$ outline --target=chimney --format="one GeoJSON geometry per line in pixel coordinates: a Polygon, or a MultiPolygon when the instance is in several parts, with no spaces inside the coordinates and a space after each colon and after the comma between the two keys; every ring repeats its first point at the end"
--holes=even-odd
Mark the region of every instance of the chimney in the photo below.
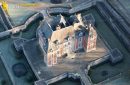
{"type": "Polygon", "coordinates": [[[92,26],[91,22],[89,25],[89,28],[93,27],[92,26]]]}
{"type": "Polygon", "coordinates": [[[60,30],[61,28],[61,26],[59,24],[56,28],[56,30],[60,30]]]}

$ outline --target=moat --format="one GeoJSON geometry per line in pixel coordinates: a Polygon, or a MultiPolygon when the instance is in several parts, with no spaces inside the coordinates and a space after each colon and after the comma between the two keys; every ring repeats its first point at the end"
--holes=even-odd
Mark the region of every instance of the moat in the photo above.
{"type": "MultiPolygon", "coordinates": [[[[86,13],[84,14],[91,13],[93,14],[95,19],[96,19],[96,23],[97,29],[102,36],[103,34],[103,38],[107,39],[105,40],[110,44],[111,48],[115,48],[115,47],[120,49],[124,52],[127,57],[128,53],[117,38],[112,32],[106,24],[98,13],[95,9],[96,8],[92,8],[92,9],[87,10],[83,13],[86,13]],[[102,23],[102,25],[99,24],[102,23]],[[113,41],[114,39],[114,43],[113,41]],[[107,34],[108,33],[110,34],[107,34]]],[[[114,76],[123,71],[119,71],[122,69],[119,70],[120,66],[124,65],[123,63],[126,63],[124,62],[122,63],[120,64],[113,67],[112,67],[108,64],[104,64],[100,66],[99,66],[96,68],[92,68],[90,71],[90,76],[92,80],[94,83],[98,83],[106,79],[111,76],[114,76]],[[104,71],[106,70],[108,73],[105,77],[100,74],[104,71]],[[112,70],[112,72],[109,68],[115,69],[119,69],[117,70],[112,70]],[[99,77],[95,77],[95,73],[97,76],[99,77]],[[104,69],[105,68],[107,69],[104,69]]],[[[24,55],[16,53],[14,47],[13,49],[13,44],[10,42],[13,42],[13,39],[9,39],[9,38],[5,40],[2,40],[0,43],[0,47],[1,47],[0,49],[2,53],[3,56],[9,58],[8,62],[9,61],[11,60],[12,61],[8,63],[10,63],[13,65],[14,63],[21,62],[26,64],[27,65],[28,65],[27,61],[24,55]],[[8,51],[8,55],[7,53],[8,51]]],[[[18,34],[14,37],[20,37],[30,39],[35,37],[35,33],[36,29],[39,24],[39,20],[35,21],[37,22],[34,22],[27,28],[28,30],[19,34],[18,34]]],[[[73,81],[64,80],[60,81],[60,83],[56,84],[52,84],[54,85],[64,85],[68,84],[73,85],[80,85],[80,83],[78,84],[73,81]]],[[[26,81],[24,85],[28,85],[28,84],[26,81]]],[[[18,77],[18,79],[21,83],[22,82],[20,78],[20,81],[18,77]]],[[[29,65],[28,68],[30,68],[29,65]]]]}
{"type": "MultiPolygon", "coordinates": [[[[92,7],[88,9],[80,12],[82,13],[80,14],[84,15],[92,13],[93,17],[94,16],[96,23],[95,27],[101,38],[105,40],[107,42],[109,50],[116,48],[118,48],[123,54],[124,58],[123,61],[115,65],[111,65],[109,62],[105,62],[101,64],[91,68],[89,72],[89,75],[91,79],[92,83],[99,85],[101,84],[99,83],[105,81],[107,82],[103,85],[111,85],[109,84],[116,85],[119,81],[119,85],[126,84],[124,85],[129,85],[129,81],[130,77],[128,76],[126,76],[130,73],[128,72],[130,68],[129,69],[130,63],[130,54],[119,39],[112,30],[111,30],[109,25],[105,22],[103,17],[100,14],[95,7],[92,7]],[[113,78],[113,80],[109,80],[112,78],[113,78]],[[126,80],[127,82],[127,83],[125,82],[126,80]],[[109,82],[106,81],[108,80],[109,82]],[[126,83],[121,83],[124,82],[126,83]],[[118,77],[115,77],[116,76],[118,77]]],[[[15,83],[15,84],[22,85],[33,85],[35,81],[37,81],[38,80],[31,69],[27,60],[23,53],[17,53],[16,50],[13,45],[13,41],[18,38],[22,38],[29,39],[36,38],[36,31],[40,23],[41,19],[38,19],[30,24],[25,31],[18,33],[14,35],[1,40],[0,43],[0,51],[2,59],[6,60],[8,69],[8,71],[9,72],[5,71],[5,67],[1,64],[0,67],[1,68],[3,69],[1,73],[0,74],[3,78],[1,79],[5,79],[7,83],[5,84],[9,85],[13,85],[11,81],[12,79],[15,83]],[[17,77],[14,73],[12,69],[12,66],[17,63],[21,63],[24,64],[27,70],[27,73],[21,77],[17,77]],[[8,75],[2,75],[7,73],[11,73],[8,75]],[[12,76],[11,77],[11,80],[9,78],[8,80],[8,76],[12,76]],[[2,72],[3,74],[1,74],[2,72]]],[[[52,84],[49,85],[82,85],[80,80],[66,79],[64,79],[52,84]]],[[[0,31],[3,31],[4,27],[1,26],[0,31]]],[[[16,22],[16,24],[20,25],[19,24],[19,22],[16,22]]],[[[15,21],[17,21],[17,17],[16,19],[13,23],[15,23],[15,21]]],[[[4,63],[1,61],[0,59],[0,64],[1,63],[4,63]]],[[[23,20],[22,24],[24,22],[23,20]]],[[[24,17],[25,19],[25,16],[24,17]]]]}

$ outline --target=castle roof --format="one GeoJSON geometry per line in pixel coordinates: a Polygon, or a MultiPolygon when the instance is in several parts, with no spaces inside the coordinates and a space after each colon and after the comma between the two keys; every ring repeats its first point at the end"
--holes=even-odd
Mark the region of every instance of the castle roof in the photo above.
{"type": "Polygon", "coordinates": [[[84,36],[82,35],[88,34],[89,30],[89,26],[88,25],[88,30],[86,27],[82,26],[83,25],[79,22],[78,18],[75,17],[77,16],[72,16],[69,18],[73,18],[73,19],[75,23],[72,24],[72,25],[65,27],[59,27],[57,30],[57,26],[60,25],[58,24],[64,22],[65,23],[64,19],[63,21],[63,16],[59,15],[61,16],[52,17],[48,18],[42,22],[42,23],[39,27],[38,32],[39,36],[44,36],[44,39],[45,37],[48,41],[48,43],[46,43],[47,47],[46,51],[47,53],[47,49],[50,50],[51,49],[49,49],[51,45],[51,48],[55,48],[57,43],[62,43],[66,42],[66,38],[73,37],[74,35],[74,38],[78,38],[84,36]]]}

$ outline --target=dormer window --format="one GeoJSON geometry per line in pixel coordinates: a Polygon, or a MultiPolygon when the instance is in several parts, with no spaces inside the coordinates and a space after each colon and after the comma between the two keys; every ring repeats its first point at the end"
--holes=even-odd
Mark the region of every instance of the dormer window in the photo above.
{"type": "Polygon", "coordinates": [[[86,29],[88,29],[88,25],[86,25],[86,29]]]}
{"type": "Polygon", "coordinates": [[[74,39],[76,37],[74,35],[70,38],[74,39]]]}
{"type": "Polygon", "coordinates": [[[89,32],[91,33],[89,35],[92,40],[93,37],[93,32],[89,32]]]}
{"type": "Polygon", "coordinates": [[[53,52],[52,48],[51,50],[50,48],[50,52],[53,52]]]}
{"type": "Polygon", "coordinates": [[[93,27],[92,26],[92,24],[89,24],[89,28],[93,27]]]}
{"type": "Polygon", "coordinates": [[[58,40],[56,40],[52,43],[57,44],[58,44],[58,40]]]}
{"type": "Polygon", "coordinates": [[[69,36],[66,36],[65,39],[66,40],[68,41],[69,40],[69,36]]]}
{"type": "Polygon", "coordinates": [[[70,42],[68,42],[68,45],[70,45],[70,42]]]}

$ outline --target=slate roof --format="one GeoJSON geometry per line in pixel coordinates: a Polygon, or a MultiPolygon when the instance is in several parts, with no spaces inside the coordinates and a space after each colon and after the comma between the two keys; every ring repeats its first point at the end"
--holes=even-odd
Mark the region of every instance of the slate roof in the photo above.
{"type": "Polygon", "coordinates": [[[73,25],[74,22],[78,23],[79,21],[75,15],[73,15],[69,17],[68,20],[67,20],[70,25],[73,25]]]}
{"type": "Polygon", "coordinates": [[[40,25],[39,32],[40,30],[43,34],[44,32],[45,37],[47,38],[51,37],[51,36],[53,32],[53,30],[52,30],[50,25],[49,25],[47,21],[42,21],[44,22],[40,25]]]}
{"type": "Polygon", "coordinates": [[[90,23],[95,24],[95,20],[92,14],[88,14],[84,16],[83,15],[83,20],[85,24],[86,24],[90,23]]]}
{"type": "MultiPolygon", "coordinates": [[[[48,47],[49,48],[50,45],[49,44],[54,42],[58,40],[58,43],[63,43],[65,42],[65,38],[68,36],[72,36],[75,35],[77,39],[79,37],[79,33],[82,32],[83,34],[82,36],[87,33],[88,33],[89,30],[86,30],[86,27],[80,25],[82,24],[78,23],[79,21],[77,17],[75,15],[71,16],[70,15],[70,20],[71,18],[74,23],[76,20],[76,23],[69,26],[62,28],[63,27],[59,27],[59,29],[55,31],[56,28],[58,24],[63,22],[61,21],[64,21],[62,16],[61,15],[57,15],[59,16],[53,17],[54,16],[45,19],[41,24],[38,29],[38,35],[40,36],[44,36],[42,37],[51,40],[49,41],[46,43],[45,42],[46,46],[48,46],[46,50],[45,48],[44,50],[45,50],[46,53],[47,51],[48,47]]],[[[52,47],[52,44],[51,45],[52,47]]]]}

